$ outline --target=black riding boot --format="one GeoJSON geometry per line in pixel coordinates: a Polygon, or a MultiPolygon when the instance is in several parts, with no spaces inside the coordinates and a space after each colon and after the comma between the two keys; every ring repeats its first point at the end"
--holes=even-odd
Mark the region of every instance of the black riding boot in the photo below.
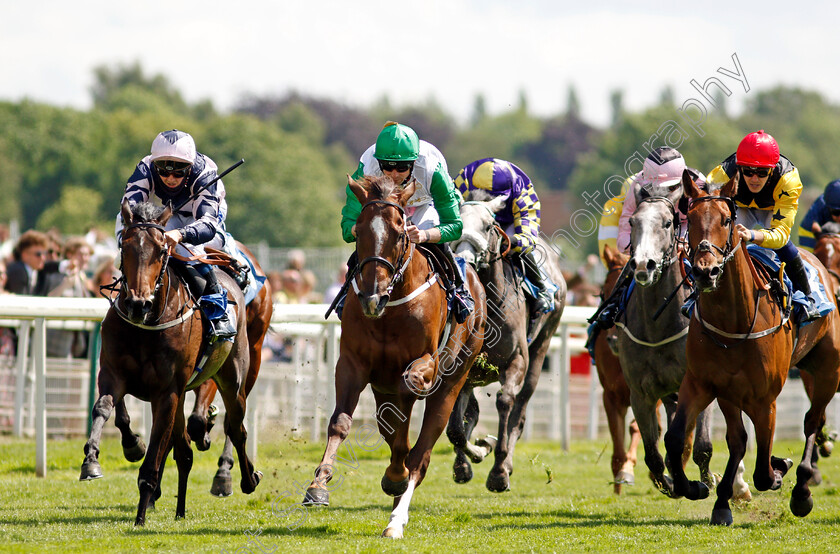
{"type": "Polygon", "coordinates": [[[220,309],[220,306],[209,301],[206,296],[220,294],[226,296],[227,292],[219,283],[212,267],[206,266],[208,269],[204,275],[207,282],[203,295],[199,300],[199,304],[210,322],[213,336],[217,338],[226,339],[234,337],[237,333],[236,318],[232,305],[228,304],[224,311],[220,309]],[[215,319],[209,316],[216,315],[215,319]]]}
{"type": "Polygon", "coordinates": [[[811,321],[820,317],[820,315],[816,307],[815,302],[811,295],[811,290],[806,271],[801,257],[798,255],[785,263],[785,272],[791,280],[795,289],[804,293],[807,297],[808,303],[804,308],[805,312],[800,323],[811,321]]]}
{"type": "Polygon", "coordinates": [[[442,253],[444,254],[454,270],[454,282],[452,288],[447,291],[447,297],[452,299],[451,308],[458,323],[463,323],[467,319],[474,309],[475,303],[468,290],[465,285],[464,278],[461,274],[461,270],[448,243],[436,243],[442,253]]]}
{"type": "Polygon", "coordinates": [[[554,297],[548,289],[545,278],[543,276],[538,263],[534,255],[534,249],[526,253],[520,254],[523,261],[526,277],[538,290],[532,306],[531,314],[531,318],[535,317],[541,314],[548,313],[554,309],[554,297]]]}

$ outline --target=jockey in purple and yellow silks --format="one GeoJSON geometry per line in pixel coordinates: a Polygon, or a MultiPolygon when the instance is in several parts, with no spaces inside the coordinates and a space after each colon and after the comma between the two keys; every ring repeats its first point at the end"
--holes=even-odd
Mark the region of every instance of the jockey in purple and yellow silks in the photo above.
{"type": "Polygon", "coordinates": [[[521,169],[511,162],[494,158],[485,158],[473,162],[464,167],[455,179],[455,184],[465,200],[469,200],[470,192],[476,190],[483,190],[494,196],[507,196],[507,201],[504,208],[495,214],[495,219],[511,238],[511,252],[522,257],[527,277],[539,290],[533,309],[534,313],[544,313],[554,309],[553,294],[546,285],[545,278],[539,270],[539,264],[534,256],[534,249],[537,244],[540,230],[540,202],[530,178],[521,169]]]}

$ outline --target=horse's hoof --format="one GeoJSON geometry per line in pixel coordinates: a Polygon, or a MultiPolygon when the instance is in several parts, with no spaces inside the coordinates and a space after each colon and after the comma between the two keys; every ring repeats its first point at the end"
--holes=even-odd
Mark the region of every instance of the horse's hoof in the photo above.
{"type": "Polygon", "coordinates": [[[729,508],[722,508],[720,509],[713,509],[710,521],[710,525],[718,525],[731,526],[733,522],[732,513],[729,508]]]}
{"type": "MultiPolygon", "coordinates": [[[[701,500],[709,497],[710,494],[710,490],[708,486],[702,482],[692,481],[689,486],[689,491],[685,498],[692,500],[701,500]]],[[[730,524],[731,522],[731,515],[730,517],[730,524]]]]}
{"type": "Polygon", "coordinates": [[[466,463],[458,465],[457,464],[453,466],[453,480],[457,483],[461,484],[468,483],[473,477],[473,472],[471,467],[469,463],[466,463]]]}
{"type": "Polygon", "coordinates": [[[329,506],[329,492],[325,489],[314,487],[310,487],[306,492],[301,505],[308,506],[329,506]]]}
{"type": "Polygon", "coordinates": [[[259,471],[254,471],[251,476],[251,480],[247,480],[243,477],[241,481],[241,488],[242,492],[246,494],[250,494],[254,492],[254,491],[261,481],[263,474],[259,471]]]}
{"type": "Polygon", "coordinates": [[[827,441],[819,446],[819,453],[821,457],[826,458],[831,456],[833,449],[834,443],[831,441],[827,441]]]}
{"type": "Polygon", "coordinates": [[[403,538],[403,530],[395,527],[387,527],[383,532],[381,536],[384,538],[401,539],[403,538]]]}
{"type": "Polygon", "coordinates": [[[209,434],[210,424],[200,417],[193,414],[188,418],[187,425],[187,432],[190,438],[196,446],[199,451],[205,451],[209,449],[211,445],[209,434]]]}
{"type": "Polygon", "coordinates": [[[626,485],[631,486],[635,485],[635,477],[633,473],[624,470],[620,470],[615,478],[615,484],[620,485],[626,485]]]}
{"type": "Polygon", "coordinates": [[[499,493],[510,491],[510,482],[508,474],[506,473],[495,474],[491,472],[488,476],[486,482],[486,487],[489,491],[499,493]]]}
{"type": "Polygon", "coordinates": [[[488,454],[494,451],[497,445],[498,440],[496,436],[491,435],[487,435],[482,438],[476,439],[475,445],[482,448],[486,448],[488,450],[488,454]]]}
{"type": "Polygon", "coordinates": [[[232,480],[229,472],[222,473],[221,470],[215,475],[211,488],[210,493],[215,496],[220,497],[227,497],[232,495],[232,480]]]}
{"type": "Polygon", "coordinates": [[[778,458],[774,456],[771,456],[771,467],[775,470],[779,471],[782,477],[788,472],[793,465],[793,460],[789,458],[778,458]]]}
{"type": "Polygon", "coordinates": [[[790,502],[790,509],[793,514],[798,517],[804,517],[808,515],[813,508],[813,497],[809,494],[805,499],[797,499],[795,494],[792,494],[790,502]]]}
{"type": "Polygon", "coordinates": [[[80,481],[86,481],[98,479],[103,477],[102,469],[98,461],[85,461],[81,468],[80,481]]]}
{"type": "Polygon", "coordinates": [[[386,494],[393,497],[401,496],[407,490],[409,481],[408,477],[399,482],[393,482],[388,479],[386,475],[382,477],[381,484],[382,491],[386,494]]]}
{"type": "Polygon", "coordinates": [[[141,460],[144,458],[146,450],[146,446],[142,439],[139,435],[134,435],[136,442],[130,446],[123,445],[123,451],[125,459],[130,462],[136,462],[141,460]]]}

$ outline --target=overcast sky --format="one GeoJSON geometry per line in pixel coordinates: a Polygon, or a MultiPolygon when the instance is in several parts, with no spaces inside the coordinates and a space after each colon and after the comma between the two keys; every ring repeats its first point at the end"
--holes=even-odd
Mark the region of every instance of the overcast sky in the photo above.
{"type": "Polygon", "coordinates": [[[678,104],[700,95],[689,83],[716,76],[731,89],[730,106],[737,109],[749,94],[742,83],[716,72],[721,67],[735,73],[735,53],[751,92],[779,84],[817,90],[840,104],[840,40],[836,36],[840,4],[826,1],[809,3],[706,1],[683,7],[679,3],[658,2],[653,7],[637,1],[573,2],[542,0],[427,0],[411,2],[375,0],[239,0],[109,2],[52,0],[6,1],[0,21],[0,100],[18,101],[24,97],[57,105],[89,109],[94,67],[141,63],[147,74],[163,73],[190,102],[211,98],[218,109],[229,110],[247,93],[280,96],[292,89],[366,108],[385,95],[397,106],[433,98],[460,120],[468,118],[478,92],[485,96],[490,113],[499,113],[518,103],[519,91],[525,91],[531,112],[547,116],[565,110],[568,86],[575,85],[585,119],[600,126],[608,123],[610,91],[624,89],[626,108],[639,109],[656,103],[664,86],[673,86],[678,104]]]}

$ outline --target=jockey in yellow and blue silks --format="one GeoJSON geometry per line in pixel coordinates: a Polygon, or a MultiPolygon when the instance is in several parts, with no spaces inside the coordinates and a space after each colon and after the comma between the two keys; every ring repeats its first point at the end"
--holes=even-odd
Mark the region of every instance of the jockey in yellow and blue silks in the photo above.
{"type": "MultiPolygon", "coordinates": [[[[352,177],[355,181],[366,176],[386,175],[399,185],[405,185],[413,179],[417,182],[416,191],[408,201],[405,210],[408,221],[406,231],[411,242],[434,244],[449,261],[455,270],[454,290],[447,291],[452,298],[452,308],[457,321],[461,323],[466,320],[475,305],[465,285],[461,267],[455,260],[448,243],[461,237],[463,226],[460,216],[458,196],[448,172],[446,161],[441,152],[431,144],[419,139],[415,131],[408,126],[388,121],[375,141],[362,155],[358,166],[352,177]]],[[[342,210],[342,236],[346,243],[355,242],[355,225],[362,208],[361,204],[348,185],[346,189],[346,203],[342,210]]],[[[352,255],[348,262],[349,272],[353,272],[356,261],[352,255]]]]}
{"type": "Polygon", "coordinates": [[[494,158],[483,158],[467,165],[459,173],[455,180],[455,184],[465,200],[469,200],[471,191],[482,190],[494,196],[507,196],[505,207],[495,214],[495,219],[511,238],[511,252],[523,258],[524,266],[527,277],[539,289],[533,308],[534,315],[551,311],[554,307],[553,294],[548,288],[534,254],[534,249],[537,244],[540,230],[540,202],[530,178],[521,169],[511,162],[494,158]]]}
{"type": "Polygon", "coordinates": [[[799,246],[813,253],[816,242],[813,226],[814,222],[821,226],[829,222],[840,223],[840,179],[834,180],[827,184],[823,193],[813,203],[804,217],[800,225],[799,234],[799,246]]]}
{"type": "Polygon", "coordinates": [[[803,321],[808,321],[819,317],[808,281],[806,270],[798,251],[791,241],[790,236],[798,208],[798,201],[802,191],[802,185],[798,170],[790,160],[780,154],[778,144],[772,136],[762,130],[746,135],[739,145],[737,150],[709,173],[707,183],[725,184],[739,171],[740,179],[734,200],[737,209],[736,230],[742,239],[775,251],[785,266],[785,272],[791,280],[794,287],[805,294],[809,302],[803,321]]]}

